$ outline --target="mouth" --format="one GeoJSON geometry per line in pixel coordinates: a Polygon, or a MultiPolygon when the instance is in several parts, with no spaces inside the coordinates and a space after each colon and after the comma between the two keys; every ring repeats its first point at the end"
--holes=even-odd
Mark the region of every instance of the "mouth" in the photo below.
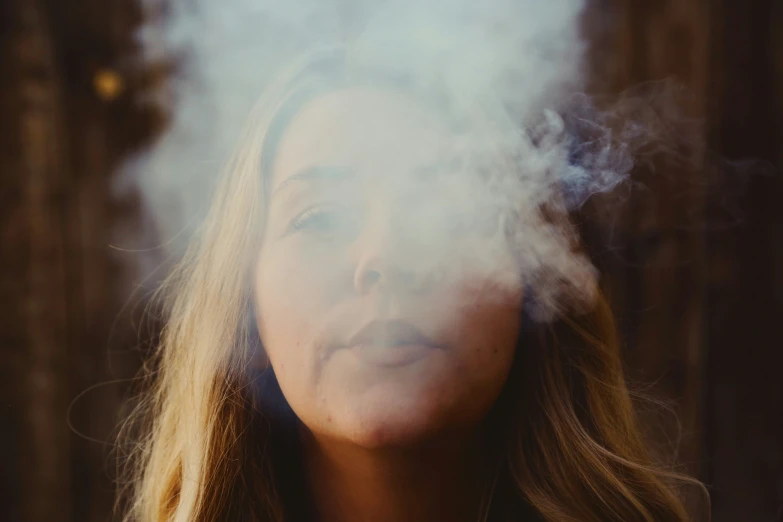
{"type": "Polygon", "coordinates": [[[377,366],[395,367],[408,365],[429,355],[435,350],[442,348],[413,325],[403,321],[375,321],[368,324],[351,337],[345,346],[353,351],[363,362],[377,366]]]}

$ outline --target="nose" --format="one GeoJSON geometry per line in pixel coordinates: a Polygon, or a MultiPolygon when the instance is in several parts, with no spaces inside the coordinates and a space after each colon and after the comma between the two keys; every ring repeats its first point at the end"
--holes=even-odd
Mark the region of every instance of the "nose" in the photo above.
{"type": "Polygon", "coordinates": [[[386,292],[396,290],[414,290],[418,288],[416,274],[411,270],[404,269],[388,260],[376,255],[368,255],[363,258],[357,266],[354,278],[354,287],[357,293],[366,294],[374,290],[386,292]]]}
{"type": "Polygon", "coordinates": [[[358,244],[359,254],[353,280],[355,291],[359,294],[366,294],[373,291],[390,292],[414,292],[421,291],[429,280],[422,266],[420,256],[415,251],[414,241],[408,241],[404,239],[405,234],[396,229],[388,222],[382,226],[368,227],[358,244]]]}

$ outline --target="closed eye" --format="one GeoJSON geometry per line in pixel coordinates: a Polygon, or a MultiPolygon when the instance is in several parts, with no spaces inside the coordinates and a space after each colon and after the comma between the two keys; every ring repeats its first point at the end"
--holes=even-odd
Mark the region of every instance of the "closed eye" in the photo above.
{"type": "Polygon", "coordinates": [[[330,234],[350,232],[354,229],[358,221],[355,216],[344,209],[333,207],[312,207],[302,213],[293,220],[290,226],[290,232],[302,231],[326,235],[330,234]]]}

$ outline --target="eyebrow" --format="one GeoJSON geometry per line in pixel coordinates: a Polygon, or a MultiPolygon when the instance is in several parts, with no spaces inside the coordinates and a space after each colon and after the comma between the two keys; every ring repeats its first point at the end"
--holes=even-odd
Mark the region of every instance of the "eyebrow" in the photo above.
{"type": "MultiPolygon", "coordinates": [[[[285,187],[298,182],[328,181],[339,180],[355,177],[356,173],[351,167],[316,165],[314,166],[306,167],[283,180],[273,191],[271,196],[272,198],[285,187]]],[[[445,162],[437,162],[418,167],[416,173],[425,177],[438,174],[461,165],[461,161],[452,159],[445,162]]]]}
{"type": "Polygon", "coordinates": [[[280,190],[289,185],[296,182],[306,182],[330,180],[338,180],[353,177],[355,174],[353,170],[347,167],[333,166],[311,166],[303,169],[288,177],[277,186],[272,193],[273,198],[280,190]]]}

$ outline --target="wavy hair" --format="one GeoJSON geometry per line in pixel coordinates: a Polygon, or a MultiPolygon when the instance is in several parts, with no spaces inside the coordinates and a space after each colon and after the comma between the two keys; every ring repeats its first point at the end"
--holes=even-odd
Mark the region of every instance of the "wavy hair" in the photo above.
{"type": "MultiPolygon", "coordinates": [[[[240,145],[227,167],[202,230],[161,291],[167,307],[161,341],[143,376],[149,384],[120,433],[130,450],[121,457],[121,475],[128,480],[117,504],[126,522],[215,522],[219,521],[286,522],[297,519],[295,508],[304,492],[290,471],[298,457],[296,447],[285,441],[285,425],[291,418],[271,370],[257,371],[260,344],[253,317],[249,279],[265,221],[264,174],[283,126],[305,99],[325,86],[317,60],[307,56],[278,78],[254,110],[240,145]]],[[[599,294],[587,312],[562,313],[543,324],[524,319],[517,352],[507,383],[485,423],[493,435],[494,470],[485,497],[484,520],[683,522],[690,519],[678,485],[701,483],[655,463],[641,429],[623,373],[613,317],[606,300],[599,294]]]]}

